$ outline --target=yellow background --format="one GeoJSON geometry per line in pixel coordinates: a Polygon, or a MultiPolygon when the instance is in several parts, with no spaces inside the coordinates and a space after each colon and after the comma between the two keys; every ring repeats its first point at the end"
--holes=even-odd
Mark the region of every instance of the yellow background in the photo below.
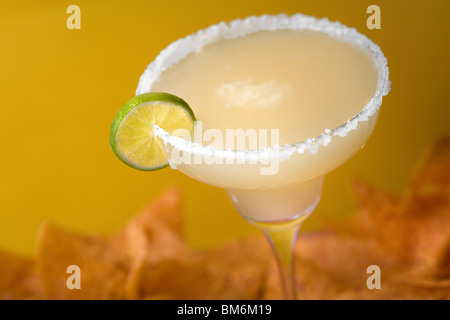
{"type": "Polygon", "coordinates": [[[450,6],[448,1],[374,0],[369,1],[231,0],[222,1],[204,0],[178,1],[173,0],[123,1],[23,1],[1,0],[0,8],[0,248],[33,255],[38,228],[44,220],[51,220],[71,230],[108,235],[117,231],[146,204],[169,185],[178,185],[184,191],[185,203],[186,234],[190,245],[195,248],[214,246],[240,237],[259,233],[234,211],[223,190],[204,185],[170,169],[149,173],[134,170],[122,164],[111,152],[108,140],[110,124],[117,110],[133,96],[141,73],[160,51],[173,41],[215,23],[253,15],[301,12],[305,14],[337,20],[360,31],[379,44],[388,59],[393,89],[384,100],[378,124],[366,147],[347,163],[326,177],[322,201],[303,229],[317,228],[323,215],[348,216],[354,209],[349,184],[351,177],[360,176],[382,187],[399,193],[406,185],[416,162],[426,145],[439,134],[450,133],[449,76],[449,36],[450,6]],[[67,7],[76,3],[81,9],[81,30],[70,30],[66,27],[67,7]],[[366,9],[371,3],[381,7],[381,30],[368,30],[366,9]]]}

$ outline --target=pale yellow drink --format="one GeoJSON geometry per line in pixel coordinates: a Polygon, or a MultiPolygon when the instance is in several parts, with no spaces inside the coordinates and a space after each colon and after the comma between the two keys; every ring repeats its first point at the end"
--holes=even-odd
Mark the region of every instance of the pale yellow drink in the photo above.
{"type": "MultiPolygon", "coordinates": [[[[150,90],[169,92],[185,99],[191,106],[204,131],[212,128],[220,130],[225,138],[227,129],[269,129],[278,129],[278,145],[297,143],[320,135],[343,124],[361,111],[374,95],[378,81],[378,70],[370,54],[355,45],[335,39],[323,33],[303,30],[257,31],[242,37],[217,41],[189,55],[162,73],[150,90]]],[[[313,152],[294,153],[278,163],[274,174],[262,174],[261,168],[270,166],[261,164],[180,164],[178,169],[198,180],[221,187],[226,188],[236,208],[247,218],[262,221],[276,221],[290,218],[303,213],[309,213],[320,197],[322,176],[344,162],[362,146],[371,133],[377,117],[375,114],[367,121],[359,123],[357,130],[348,132],[345,137],[335,137],[328,143],[324,136],[323,145],[318,144],[313,152]]],[[[226,141],[215,141],[203,143],[221,149],[226,145],[226,141]]],[[[242,149],[251,149],[248,143],[242,149]]]]}
{"type": "Polygon", "coordinates": [[[319,135],[326,129],[332,129],[342,124],[360,112],[374,94],[377,86],[378,78],[376,67],[369,53],[351,44],[337,40],[323,33],[308,31],[278,30],[276,31],[262,31],[233,39],[223,40],[205,47],[199,52],[190,54],[174,66],[165,71],[153,87],[152,91],[166,91],[184,98],[191,106],[197,118],[203,122],[203,129],[216,128],[222,130],[225,134],[225,129],[274,128],[280,130],[280,144],[295,143],[319,135]]]}

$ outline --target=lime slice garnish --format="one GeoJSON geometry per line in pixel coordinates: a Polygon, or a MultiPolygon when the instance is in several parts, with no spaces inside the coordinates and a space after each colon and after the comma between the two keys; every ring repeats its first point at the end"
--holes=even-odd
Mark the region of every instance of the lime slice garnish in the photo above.
{"type": "Polygon", "coordinates": [[[112,150],[121,161],[130,166],[139,170],[150,171],[166,167],[169,164],[165,146],[162,140],[154,134],[153,124],[172,134],[176,129],[184,129],[191,133],[193,133],[195,117],[192,110],[184,100],[171,94],[158,92],[153,92],[135,96],[122,107],[116,115],[111,126],[110,135],[110,142],[112,150]]]}

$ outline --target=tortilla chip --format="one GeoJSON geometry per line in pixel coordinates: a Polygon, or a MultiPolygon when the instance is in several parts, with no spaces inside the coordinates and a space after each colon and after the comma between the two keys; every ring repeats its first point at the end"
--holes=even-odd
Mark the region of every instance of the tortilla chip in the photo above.
{"type": "Polygon", "coordinates": [[[441,136],[433,143],[424,160],[419,167],[412,181],[410,190],[411,196],[419,199],[428,200],[427,203],[441,201],[448,197],[450,181],[450,137],[446,136],[441,136]]]}
{"type": "Polygon", "coordinates": [[[43,282],[45,297],[49,299],[123,299],[127,296],[133,271],[142,261],[157,261],[170,257],[179,257],[188,252],[187,248],[182,239],[180,193],[175,189],[169,189],[136,218],[128,224],[126,228],[113,237],[107,238],[96,236],[87,236],[71,233],[48,223],[41,228],[37,259],[40,277],[43,282]],[[69,276],[66,271],[69,265],[79,266],[81,273],[81,289],[68,289],[66,283],[69,276]]]}
{"type": "Polygon", "coordinates": [[[34,299],[38,299],[41,295],[42,290],[40,281],[36,273],[34,259],[28,258],[2,251],[0,251],[0,300],[13,300],[34,299]]]}
{"type": "Polygon", "coordinates": [[[182,218],[182,211],[181,192],[176,188],[172,188],[167,190],[152,203],[140,214],[128,224],[125,228],[119,235],[123,236],[127,247],[126,251],[129,258],[135,266],[139,265],[143,260],[150,262],[156,262],[162,259],[179,258],[187,257],[189,254],[189,250],[185,242],[183,231],[182,218]]]}
{"type": "MultiPolygon", "coordinates": [[[[261,236],[235,242],[221,248],[206,250],[189,250],[183,235],[181,194],[178,189],[173,188],[166,191],[116,235],[109,237],[75,234],[49,223],[43,225],[39,237],[36,260],[0,252],[0,299],[208,299],[283,299],[276,259],[266,239],[261,236]],[[67,268],[73,265],[80,267],[81,289],[69,289],[67,268]]],[[[354,217],[340,223],[329,223],[327,230],[300,233],[294,249],[297,294],[299,299],[450,299],[450,201],[449,197],[450,173],[450,138],[440,138],[435,144],[412,181],[411,186],[403,195],[396,195],[376,188],[361,180],[353,181],[358,211],[354,217]],[[370,290],[367,286],[369,275],[366,267],[371,265],[379,266],[381,274],[381,289],[370,290]]]]}
{"type": "Polygon", "coordinates": [[[142,264],[131,281],[133,290],[131,297],[139,299],[151,297],[168,297],[172,299],[195,300],[215,299],[219,300],[228,299],[234,300],[249,299],[261,299],[265,267],[271,257],[268,245],[263,237],[251,239],[227,246],[222,249],[193,253],[189,259],[166,259],[156,263],[146,262],[142,264]]]}
{"type": "Polygon", "coordinates": [[[122,251],[118,243],[96,236],[84,236],[68,232],[47,222],[41,229],[39,238],[37,258],[38,272],[43,284],[45,299],[69,300],[78,299],[82,300],[91,299],[124,299],[124,288],[129,270],[122,251]],[[81,272],[81,289],[68,289],[67,281],[71,274],[67,274],[68,267],[73,265],[78,266],[81,272]]]}
{"type": "MultiPolygon", "coordinates": [[[[318,269],[312,277],[323,274],[334,279],[320,281],[334,284],[329,288],[336,298],[367,299],[450,299],[450,201],[447,190],[450,184],[450,138],[439,138],[413,180],[411,188],[401,197],[378,189],[360,180],[355,180],[353,184],[359,212],[355,217],[340,224],[331,222],[332,230],[316,232],[308,235],[302,234],[299,238],[295,252],[298,268],[298,277],[301,282],[304,276],[301,270],[309,270],[313,267],[318,269]],[[366,286],[366,267],[373,264],[379,266],[382,274],[382,290],[369,290],[366,286]],[[342,288],[342,283],[346,289],[342,291],[335,288],[342,288]]],[[[322,286],[315,284],[320,290],[322,286]]]]}
{"type": "Polygon", "coordinates": [[[450,235],[447,239],[446,244],[442,246],[441,250],[438,254],[437,259],[436,257],[434,267],[433,269],[430,273],[431,276],[436,279],[450,279],[450,235]]]}

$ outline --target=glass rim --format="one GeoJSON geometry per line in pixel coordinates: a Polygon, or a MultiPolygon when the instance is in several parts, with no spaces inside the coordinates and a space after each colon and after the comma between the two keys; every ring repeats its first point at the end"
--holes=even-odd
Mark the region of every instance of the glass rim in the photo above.
{"type": "Polygon", "coordinates": [[[333,129],[327,129],[321,134],[296,143],[287,144],[267,148],[251,150],[232,150],[218,149],[210,146],[206,146],[171,135],[160,127],[153,126],[154,132],[165,144],[184,152],[195,154],[225,158],[240,159],[245,161],[252,160],[264,160],[276,157],[280,161],[286,160],[295,153],[301,154],[307,151],[315,154],[320,146],[326,147],[336,136],[344,137],[350,132],[357,129],[358,123],[368,121],[370,117],[376,114],[382,103],[382,99],[390,90],[389,70],[387,65],[387,61],[379,46],[366,36],[360,33],[354,28],[347,27],[339,22],[333,22],[325,18],[317,18],[299,13],[289,16],[285,14],[273,15],[250,16],[244,19],[237,19],[227,23],[221,22],[174,41],[163,50],[159,54],[148,66],[140,78],[136,91],[136,95],[151,92],[152,86],[159,78],[162,72],[171,67],[192,52],[199,50],[203,47],[219,39],[228,39],[246,35],[257,31],[290,29],[291,30],[309,30],[325,33],[332,37],[358,46],[370,54],[378,70],[378,80],[376,92],[362,110],[344,123],[333,129]]]}

